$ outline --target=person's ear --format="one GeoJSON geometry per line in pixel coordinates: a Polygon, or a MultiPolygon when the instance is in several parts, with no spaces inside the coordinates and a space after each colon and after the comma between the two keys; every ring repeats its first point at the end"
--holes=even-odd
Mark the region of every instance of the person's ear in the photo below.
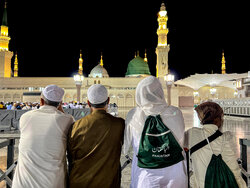
{"type": "Polygon", "coordinates": [[[40,98],[40,106],[43,106],[45,103],[43,98],[40,98]]]}
{"type": "Polygon", "coordinates": [[[87,100],[88,106],[91,107],[91,102],[90,104],[89,100],[87,100]]]}

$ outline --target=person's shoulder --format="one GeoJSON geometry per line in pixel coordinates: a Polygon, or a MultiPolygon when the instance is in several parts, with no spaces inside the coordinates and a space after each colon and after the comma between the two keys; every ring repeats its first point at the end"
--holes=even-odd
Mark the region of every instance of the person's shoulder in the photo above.
{"type": "Polygon", "coordinates": [[[223,131],[223,136],[225,141],[231,141],[234,137],[234,135],[229,131],[225,131],[224,133],[223,131]]]}
{"type": "Polygon", "coordinates": [[[167,106],[163,112],[160,114],[163,115],[178,116],[182,116],[182,111],[177,107],[173,106],[169,105],[171,106],[167,106]]]}
{"type": "Polygon", "coordinates": [[[202,133],[202,128],[198,127],[191,127],[193,128],[188,128],[190,129],[186,130],[186,133],[191,134],[192,132],[192,135],[201,135],[202,133]]]}
{"type": "Polygon", "coordinates": [[[168,108],[166,110],[170,111],[174,113],[174,112],[178,113],[182,113],[181,112],[180,108],[179,108],[175,106],[170,106],[172,105],[168,106],[168,108]]]}
{"type": "Polygon", "coordinates": [[[25,112],[24,112],[21,117],[24,117],[22,118],[27,117],[28,117],[37,113],[38,110],[30,110],[25,112]]]}
{"type": "Polygon", "coordinates": [[[137,107],[136,107],[132,109],[127,113],[126,119],[131,119],[134,115],[136,111],[137,107]]]}
{"type": "Polygon", "coordinates": [[[56,115],[59,116],[69,119],[74,119],[73,116],[65,112],[62,112],[58,110],[56,110],[56,115]]]}
{"type": "Polygon", "coordinates": [[[107,116],[111,119],[111,121],[118,123],[118,122],[122,124],[125,124],[125,120],[124,119],[120,117],[116,117],[108,113],[107,112],[107,116]]]}
{"type": "Polygon", "coordinates": [[[74,128],[82,126],[86,124],[89,120],[90,118],[91,120],[91,114],[89,114],[75,121],[73,125],[74,128]]]}

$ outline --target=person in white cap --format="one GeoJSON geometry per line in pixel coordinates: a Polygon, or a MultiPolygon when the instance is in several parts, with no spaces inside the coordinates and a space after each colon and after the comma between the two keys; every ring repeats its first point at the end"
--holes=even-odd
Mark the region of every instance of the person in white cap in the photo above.
{"type": "Polygon", "coordinates": [[[120,159],[125,123],[124,119],[115,117],[107,113],[107,109],[109,100],[107,89],[101,84],[94,84],[87,91],[88,103],[91,109],[91,114],[90,114],[75,122],[71,132],[69,135],[68,144],[69,162],[70,166],[69,187],[74,188],[86,187],[91,188],[101,187],[102,188],[120,188],[121,173],[120,166],[120,159]]]}
{"type": "Polygon", "coordinates": [[[40,102],[41,108],[27,112],[20,117],[20,136],[19,149],[18,162],[13,179],[12,188],[66,188],[66,153],[67,137],[68,131],[74,122],[74,118],[70,115],[64,113],[61,104],[64,93],[63,89],[55,85],[48,85],[42,92],[40,102]]]}
{"type": "Polygon", "coordinates": [[[149,76],[140,81],[136,89],[136,101],[137,107],[129,111],[126,118],[125,123],[126,124],[124,138],[124,155],[128,154],[129,149],[132,144],[133,148],[133,156],[130,188],[149,188],[154,187],[177,188],[183,188],[187,187],[187,176],[185,172],[185,166],[184,153],[181,148],[183,146],[184,138],[184,129],[185,131],[184,120],[181,111],[176,107],[170,106],[166,103],[161,83],[155,76],[149,76]],[[168,131],[159,133],[148,134],[147,132],[149,127],[152,127],[158,131],[161,128],[167,128],[168,131]],[[147,159],[142,157],[141,149],[144,149],[140,146],[144,146],[149,154],[152,150],[151,157],[147,159]],[[145,139],[142,138],[147,138],[152,140],[156,143],[150,143],[160,147],[149,149],[151,147],[145,139]],[[166,147],[164,149],[160,142],[163,139],[166,147]],[[170,146],[170,141],[177,144],[170,146]],[[171,148],[175,153],[169,153],[171,148]],[[169,155],[164,155],[165,151],[169,155]],[[177,157],[177,149],[178,151],[178,157],[177,157]],[[152,158],[154,154],[156,157],[152,158]],[[173,158],[170,156],[176,156],[173,158]],[[166,142],[169,137],[170,139],[166,142]],[[161,159],[161,161],[157,161],[161,159]]]}

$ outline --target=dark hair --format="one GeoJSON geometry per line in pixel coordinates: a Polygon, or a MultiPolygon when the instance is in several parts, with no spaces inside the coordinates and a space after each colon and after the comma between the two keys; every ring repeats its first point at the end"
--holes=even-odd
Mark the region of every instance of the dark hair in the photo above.
{"type": "Polygon", "coordinates": [[[51,101],[47,99],[42,95],[42,99],[43,99],[45,104],[48,105],[52,106],[57,107],[59,106],[60,102],[51,101]]]}
{"type": "Polygon", "coordinates": [[[108,104],[109,98],[104,102],[99,104],[93,104],[89,102],[91,106],[91,107],[98,108],[103,108],[108,104]]]}
{"type": "Polygon", "coordinates": [[[213,124],[216,118],[221,118],[224,113],[223,114],[223,110],[217,103],[211,102],[204,102],[196,107],[195,110],[196,111],[201,122],[201,124],[205,125],[206,124],[213,124]]]}

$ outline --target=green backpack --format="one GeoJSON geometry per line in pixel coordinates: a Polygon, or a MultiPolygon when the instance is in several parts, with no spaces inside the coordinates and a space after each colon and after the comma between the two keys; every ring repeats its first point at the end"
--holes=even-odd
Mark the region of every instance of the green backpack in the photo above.
{"type": "MultiPolygon", "coordinates": [[[[238,185],[234,176],[234,175],[230,169],[227,165],[223,160],[221,154],[218,155],[212,154],[212,156],[209,164],[208,165],[205,177],[205,188],[238,188],[238,185]]],[[[218,130],[213,134],[207,138],[206,137],[204,131],[203,132],[205,139],[193,146],[190,150],[190,155],[208,144],[211,151],[213,154],[213,151],[210,145],[210,143],[223,134],[218,130]]]]}
{"type": "Polygon", "coordinates": [[[181,148],[179,144],[176,140],[171,131],[162,121],[160,114],[156,116],[148,116],[145,122],[143,131],[141,136],[137,158],[138,158],[138,167],[142,168],[155,169],[167,167],[176,164],[184,159],[182,153],[183,149],[181,148]]]}
{"type": "Polygon", "coordinates": [[[205,179],[205,188],[238,188],[238,185],[234,176],[234,175],[230,169],[227,165],[223,160],[221,155],[220,153],[217,157],[215,154],[213,154],[210,162],[207,169],[205,179]]]}

